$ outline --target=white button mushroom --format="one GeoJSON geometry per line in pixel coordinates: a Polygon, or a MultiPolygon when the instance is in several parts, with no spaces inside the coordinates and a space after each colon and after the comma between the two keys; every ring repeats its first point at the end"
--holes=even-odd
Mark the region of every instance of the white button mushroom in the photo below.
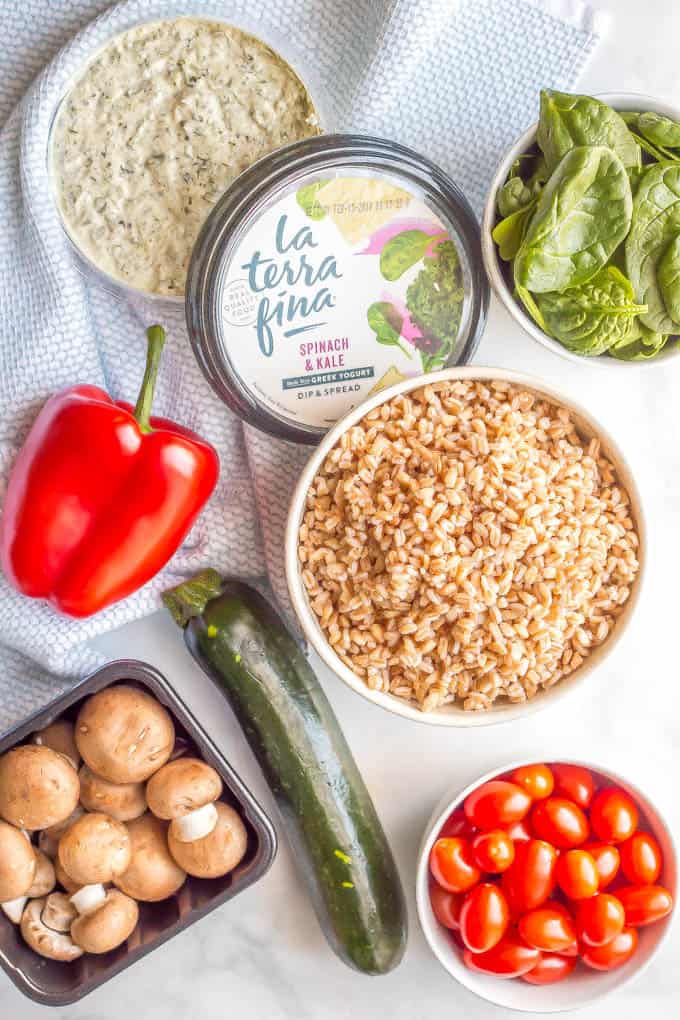
{"type": "Polygon", "coordinates": [[[0,904],[4,913],[14,924],[19,924],[23,913],[24,908],[29,899],[45,897],[54,889],[56,882],[55,870],[51,860],[42,852],[38,851],[35,855],[36,861],[36,868],[33,882],[25,894],[12,900],[0,904]]]}
{"type": "Polygon", "coordinates": [[[56,879],[55,870],[52,862],[42,851],[37,851],[35,855],[36,857],[36,872],[32,883],[27,893],[28,898],[38,898],[46,896],[53,890],[56,884],[56,879]]]}
{"type": "Polygon", "coordinates": [[[99,954],[111,951],[128,939],[137,925],[139,914],[137,903],[132,899],[116,889],[112,889],[107,892],[104,903],[97,909],[79,917],[71,924],[71,938],[85,952],[99,954]]]}
{"type": "Polygon", "coordinates": [[[73,922],[78,915],[76,908],[65,893],[59,892],[52,892],[46,899],[41,915],[43,923],[52,930],[58,932],[68,932],[73,922]]]}
{"type": "Polygon", "coordinates": [[[80,710],[75,727],[75,738],[79,752],[92,771],[112,783],[131,783],[145,781],[169,759],[174,745],[174,726],[168,711],[151,696],[138,688],[126,685],[115,685],[104,689],[87,699],[80,710]]]}
{"type": "Polygon", "coordinates": [[[22,745],[12,749],[0,757],[0,816],[13,825],[30,830],[45,829],[67,818],[77,805],[79,797],[79,783],[76,770],[64,756],[50,748],[34,745],[22,745]]]}
{"type": "Polygon", "coordinates": [[[126,822],[136,818],[143,814],[146,809],[145,787],[143,783],[112,783],[95,774],[87,765],[83,765],[79,771],[81,804],[88,810],[102,812],[119,821],[126,822]]]}
{"type": "Polygon", "coordinates": [[[159,818],[171,821],[171,831],[175,839],[184,842],[190,842],[208,835],[214,828],[217,822],[217,812],[214,806],[222,791],[222,782],[217,772],[202,760],[195,758],[180,758],[166,764],[148,781],[146,791],[147,802],[151,811],[159,818]]]}
{"type": "Polygon", "coordinates": [[[217,823],[209,834],[192,842],[182,842],[174,837],[171,824],[168,834],[168,845],[173,858],[188,874],[200,878],[215,878],[226,874],[235,868],[244,856],[247,848],[247,832],[242,820],[235,810],[219,800],[215,805],[217,813],[217,823]]]}
{"type": "Polygon", "coordinates": [[[34,744],[48,747],[66,756],[71,762],[76,770],[80,763],[80,756],[74,739],[74,724],[66,719],[58,719],[41,730],[35,732],[31,738],[34,744]]]}
{"type": "Polygon", "coordinates": [[[175,861],[169,851],[167,839],[167,824],[150,813],[144,815],[128,823],[128,827],[132,849],[132,857],[128,869],[121,875],[114,879],[114,884],[125,893],[138,901],[155,902],[168,898],[178,891],[186,879],[186,873],[175,861]]]}
{"type": "Polygon", "coordinates": [[[127,869],[131,856],[130,837],[124,824],[102,813],[94,812],[82,816],[66,831],[59,841],[58,858],[60,865],[71,879],[81,885],[111,881],[127,869]]]}
{"type": "Polygon", "coordinates": [[[29,901],[24,911],[21,920],[20,929],[24,939],[31,948],[40,955],[47,958],[64,962],[72,962],[83,955],[83,949],[73,942],[69,934],[52,928],[45,922],[44,913],[46,902],[45,897],[29,901]]]}
{"type": "Polygon", "coordinates": [[[14,900],[27,894],[35,878],[37,867],[37,857],[34,849],[23,832],[4,821],[0,821],[0,903],[14,900]]]}

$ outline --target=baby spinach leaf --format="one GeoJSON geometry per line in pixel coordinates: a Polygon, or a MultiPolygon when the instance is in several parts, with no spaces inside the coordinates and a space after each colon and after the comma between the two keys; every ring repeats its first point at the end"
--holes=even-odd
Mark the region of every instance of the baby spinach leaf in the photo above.
{"type": "Polygon", "coordinates": [[[667,149],[680,148],[680,123],[654,112],[645,112],[638,115],[636,126],[637,131],[646,139],[653,144],[667,149]]]}
{"type": "Polygon", "coordinates": [[[390,239],[385,245],[380,256],[380,270],[385,279],[392,282],[400,278],[405,272],[422,259],[431,244],[441,242],[446,236],[445,232],[439,235],[432,235],[416,229],[404,231],[390,239]]]}
{"type": "Polygon", "coordinates": [[[376,302],[369,307],[367,313],[368,324],[375,333],[377,342],[383,345],[397,347],[411,359],[411,355],[400,343],[400,334],[403,321],[402,317],[394,305],[389,302],[376,302]]]}
{"type": "Polygon", "coordinates": [[[516,174],[511,174],[497,195],[497,206],[499,214],[502,218],[507,217],[531,204],[538,196],[548,177],[547,167],[543,157],[530,156],[534,166],[532,173],[525,179],[516,174]]]}
{"type": "Polygon", "coordinates": [[[326,180],[320,180],[312,183],[301,188],[297,191],[296,198],[298,204],[310,219],[318,221],[325,217],[326,212],[318,200],[318,192],[330,181],[326,180]]]}
{"type": "Polygon", "coordinates": [[[615,344],[606,353],[619,360],[628,361],[639,361],[646,360],[656,357],[664,348],[670,337],[652,332],[637,319],[631,328],[628,336],[615,344]]]}
{"type": "Polygon", "coordinates": [[[668,313],[672,320],[680,326],[680,234],[677,234],[660,259],[657,274],[659,286],[668,313]]]}
{"type": "Polygon", "coordinates": [[[536,301],[550,334],[568,349],[585,356],[596,356],[602,354],[615,344],[626,340],[638,314],[646,310],[645,306],[635,304],[633,289],[626,277],[615,266],[607,266],[586,283],[562,293],[552,292],[537,295],[536,301]]]}
{"type": "Polygon", "coordinates": [[[550,171],[554,170],[568,151],[579,146],[606,146],[614,150],[625,166],[637,166],[640,161],[639,149],[622,117],[608,105],[592,97],[562,93],[551,90],[542,90],[540,101],[540,114],[537,139],[550,171]]]}
{"type": "Polygon", "coordinates": [[[531,293],[525,288],[520,285],[516,284],[516,294],[532,318],[543,332],[550,336],[552,336],[540,309],[531,293]]]}
{"type": "Polygon", "coordinates": [[[670,334],[678,332],[678,324],[669,313],[658,276],[660,264],[669,247],[680,233],[680,163],[663,162],[649,167],[638,187],[634,201],[632,224],[625,247],[627,273],[632,283],[637,302],[648,305],[648,311],[640,316],[642,321],[653,333],[670,334]]]}
{"type": "MultiPolygon", "coordinates": [[[[675,158],[672,153],[653,144],[642,136],[635,133],[631,132],[636,141],[643,153],[653,161],[659,162],[671,158],[675,158]]],[[[635,168],[629,168],[629,173],[633,171],[635,168]]]]}
{"type": "Polygon", "coordinates": [[[538,195],[524,207],[500,220],[492,232],[492,237],[498,248],[500,257],[505,261],[513,261],[520,247],[532,212],[538,200],[538,195]]]}
{"type": "Polygon", "coordinates": [[[604,146],[579,146],[567,152],[542,192],[517,255],[514,268],[515,283],[534,293],[560,291],[585,283],[604,266],[630,229],[633,202],[630,184],[625,168],[614,151],[604,146]]]}
{"type": "Polygon", "coordinates": [[[498,191],[497,200],[497,207],[499,214],[502,218],[506,218],[527,206],[532,200],[532,193],[530,187],[523,181],[521,177],[514,177],[507,180],[503,187],[498,191]]]}

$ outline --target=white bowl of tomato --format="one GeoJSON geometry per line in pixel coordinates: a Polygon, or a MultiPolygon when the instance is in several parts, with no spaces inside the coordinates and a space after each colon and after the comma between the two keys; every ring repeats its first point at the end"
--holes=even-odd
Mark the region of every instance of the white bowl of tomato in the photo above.
{"type": "Polygon", "coordinates": [[[420,923],[428,943],[445,969],[472,992],[497,1005],[530,1012],[554,1012],[586,1006],[620,987],[645,968],[669,932],[677,890],[677,858],[672,836],[655,806],[630,780],[601,766],[573,760],[556,762],[521,761],[495,770],[440,802],[427,825],[419,856],[416,895],[420,923]]]}

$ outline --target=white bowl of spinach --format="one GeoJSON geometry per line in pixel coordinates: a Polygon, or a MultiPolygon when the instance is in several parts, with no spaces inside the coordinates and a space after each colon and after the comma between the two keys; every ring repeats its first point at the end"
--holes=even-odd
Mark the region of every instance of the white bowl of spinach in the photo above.
{"type": "Polygon", "coordinates": [[[680,111],[650,97],[634,94],[609,94],[594,98],[545,90],[540,95],[540,121],[525,133],[507,153],[496,172],[482,219],[482,251],[492,288],[513,317],[535,340],[572,361],[587,357],[601,365],[655,364],[678,354],[680,339],[680,111]]]}

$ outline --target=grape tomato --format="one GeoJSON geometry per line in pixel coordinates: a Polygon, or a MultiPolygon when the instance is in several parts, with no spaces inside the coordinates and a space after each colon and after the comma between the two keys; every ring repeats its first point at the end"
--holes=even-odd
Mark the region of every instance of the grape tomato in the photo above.
{"type": "Polygon", "coordinates": [[[617,890],[617,895],[625,912],[625,918],[626,924],[636,927],[646,926],[664,918],[673,910],[673,899],[669,891],[660,885],[645,885],[643,886],[627,886],[617,890]]]}
{"type": "Polygon", "coordinates": [[[471,824],[477,828],[484,831],[503,827],[522,820],[527,814],[531,805],[531,799],[523,789],[516,784],[503,780],[493,780],[481,785],[468,796],[464,803],[465,814],[471,824]]]}
{"type": "Polygon", "coordinates": [[[630,883],[637,885],[651,885],[655,884],[660,875],[662,866],[662,855],[660,847],[656,839],[650,834],[646,832],[636,832],[620,845],[621,869],[630,883]]]}
{"type": "Polygon", "coordinates": [[[515,852],[513,841],[509,835],[502,830],[495,829],[477,835],[472,842],[473,857],[476,864],[482,871],[491,874],[499,874],[507,870],[514,860],[515,852]]]}
{"type": "Polygon", "coordinates": [[[466,947],[472,952],[479,953],[490,950],[501,940],[508,926],[509,912],[506,899],[500,888],[490,883],[481,883],[474,887],[465,897],[460,914],[460,935],[466,947]]]}
{"type": "Polygon", "coordinates": [[[607,787],[597,793],[592,803],[590,811],[590,819],[593,830],[600,840],[607,842],[620,843],[632,836],[638,825],[638,810],[632,798],[621,789],[614,787],[607,787]]]}
{"type": "Polygon", "coordinates": [[[519,933],[526,943],[537,949],[548,952],[562,952],[569,949],[576,943],[576,929],[573,922],[566,912],[556,909],[547,902],[543,907],[530,911],[522,916],[518,924],[519,933]]]}
{"type": "Polygon", "coordinates": [[[626,927],[615,938],[605,944],[597,946],[585,946],[581,954],[582,961],[591,968],[602,971],[607,971],[615,969],[625,964],[633,956],[638,944],[638,937],[635,928],[626,927]]]}
{"type": "Polygon", "coordinates": [[[588,843],[581,848],[593,857],[597,868],[599,879],[599,890],[606,888],[612,882],[619,872],[620,860],[620,856],[619,851],[616,846],[604,843],[588,843]]]}
{"type": "Polygon", "coordinates": [[[557,764],[552,766],[555,785],[555,794],[570,800],[584,810],[589,807],[595,791],[595,782],[591,773],[585,767],[569,764],[557,764]]]}
{"type": "Polygon", "coordinates": [[[430,888],[430,901],[434,915],[441,925],[451,930],[457,930],[460,926],[460,913],[463,902],[463,895],[447,891],[436,882],[432,882],[430,888]]]}
{"type": "Polygon", "coordinates": [[[511,780],[518,785],[522,787],[532,800],[539,800],[550,796],[554,787],[554,779],[550,768],[543,764],[533,764],[519,767],[512,773],[511,780]]]}
{"type": "Polygon", "coordinates": [[[430,871],[437,882],[446,890],[450,892],[465,892],[479,881],[481,874],[474,862],[472,855],[472,847],[469,841],[458,837],[446,837],[437,839],[432,849],[430,856],[430,871]]]}
{"type": "Polygon", "coordinates": [[[589,833],[589,824],[586,816],[579,806],[563,797],[551,796],[545,800],[537,802],[532,809],[530,817],[530,825],[537,837],[550,843],[562,850],[572,849],[584,843],[589,833]]]}
{"type": "Polygon", "coordinates": [[[503,978],[513,978],[521,976],[531,970],[539,963],[541,956],[539,951],[526,945],[516,933],[509,933],[493,948],[483,953],[472,953],[469,949],[464,952],[463,957],[465,965],[470,969],[503,978]]]}
{"type": "Polygon", "coordinates": [[[555,983],[568,977],[574,969],[577,963],[576,955],[569,957],[549,953],[545,953],[533,969],[521,975],[521,979],[530,984],[537,985],[543,985],[555,983]]]}

